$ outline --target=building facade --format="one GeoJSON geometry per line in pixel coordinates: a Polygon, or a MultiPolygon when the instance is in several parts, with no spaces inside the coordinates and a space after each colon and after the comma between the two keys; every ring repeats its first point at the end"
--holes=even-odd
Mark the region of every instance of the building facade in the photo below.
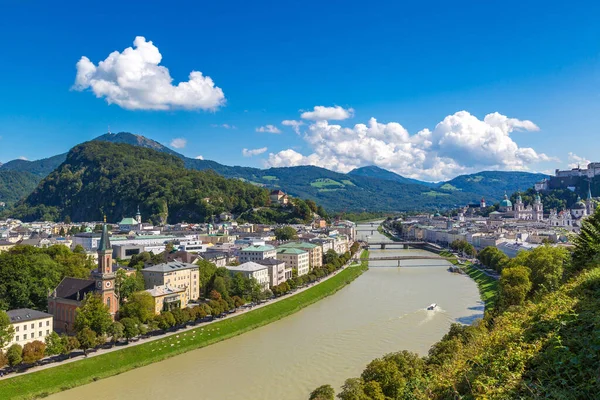
{"type": "Polygon", "coordinates": [[[236,266],[226,266],[227,269],[233,273],[242,273],[245,277],[250,278],[254,278],[261,286],[264,291],[269,288],[271,281],[269,273],[269,266],[263,265],[250,261],[236,266]]]}
{"type": "Polygon", "coordinates": [[[13,344],[17,344],[23,346],[28,343],[38,340],[44,342],[46,337],[53,331],[53,316],[50,314],[30,309],[25,308],[6,311],[14,330],[14,335],[12,340],[8,343],[7,347],[9,347],[13,344]]]}
{"type": "Polygon", "coordinates": [[[188,300],[197,300],[200,296],[200,286],[199,269],[198,265],[175,261],[173,261],[148,267],[141,270],[146,288],[152,288],[165,285],[174,290],[181,289],[185,291],[188,300]]]}
{"type": "Polygon", "coordinates": [[[317,268],[323,266],[323,250],[321,246],[317,244],[313,243],[301,242],[289,242],[283,244],[278,247],[281,248],[295,248],[303,250],[309,252],[309,262],[310,268],[317,268]]]}
{"type": "Polygon", "coordinates": [[[308,252],[300,249],[292,248],[281,248],[277,250],[277,259],[284,261],[287,267],[294,269],[296,269],[298,277],[300,276],[308,274],[310,270],[310,257],[308,252]]]}
{"type": "Polygon", "coordinates": [[[256,245],[252,245],[240,250],[239,255],[239,260],[241,263],[250,262],[250,261],[255,262],[269,258],[277,258],[277,250],[272,246],[268,245],[260,246],[256,245]]]}
{"type": "Polygon", "coordinates": [[[177,308],[186,308],[189,302],[189,298],[185,288],[179,288],[173,287],[167,284],[168,285],[159,285],[145,291],[154,298],[154,313],[157,315],[164,311],[171,311],[177,308]]]}

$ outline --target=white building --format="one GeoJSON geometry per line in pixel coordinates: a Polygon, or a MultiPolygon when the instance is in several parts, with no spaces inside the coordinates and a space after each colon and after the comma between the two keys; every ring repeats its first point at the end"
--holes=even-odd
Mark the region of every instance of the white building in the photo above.
{"type": "Polygon", "coordinates": [[[22,346],[33,341],[38,340],[44,342],[46,337],[53,331],[53,316],[47,313],[25,308],[6,311],[14,329],[14,335],[12,340],[7,347],[13,344],[18,344],[22,346]]]}
{"type": "Polygon", "coordinates": [[[277,259],[284,261],[287,267],[298,270],[297,271],[298,276],[300,276],[308,274],[310,269],[310,257],[308,252],[300,249],[292,248],[281,248],[277,250],[277,259]]]}
{"type": "Polygon", "coordinates": [[[240,250],[239,255],[239,261],[242,263],[252,261],[254,262],[269,258],[277,258],[277,250],[273,246],[267,245],[262,246],[254,245],[240,250]]]}
{"type": "Polygon", "coordinates": [[[226,268],[233,273],[242,273],[245,277],[252,278],[256,279],[263,289],[264,290],[268,289],[270,284],[269,267],[265,265],[263,265],[253,262],[246,262],[237,266],[226,266],[226,268]]]}

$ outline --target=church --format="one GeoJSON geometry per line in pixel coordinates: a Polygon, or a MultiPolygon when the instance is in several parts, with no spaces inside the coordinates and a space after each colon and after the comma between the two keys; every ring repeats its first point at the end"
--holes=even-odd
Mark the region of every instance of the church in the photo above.
{"type": "Polygon", "coordinates": [[[555,210],[551,210],[549,220],[549,226],[565,228],[569,230],[574,230],[581,227],[581,223],[587,216],[592,215],[595,211],[595,204],[592,197],[590,188],[588,188],[588,194],[585,202],[579,198],[577,202],[569,209],[558,212],[555,210]]]}
{"type": "Polygon", "coordinates": [[[533,203],[526,206],[523,202],[520,193],[517,197],[514,206],[505,193],[504,198],[500,203],[499,208],[499,213],[506,218],[512,218],[520,220],[543,221],[543,206],[539,194],[536,195],[533,203]]]}
{"type": "Polygon", "coordinates": [[[112,265],[112,251],[107,226],[105,220],[98,249],[98,268],[91,273],[90,279],[85,279],[65,277],[59,284],[50,294],[48,298],[48,313],[52,314],[54,318],[54,331],[61,333],[73,333],[76,310],[81,304],[85,296],[89,293],[100,295],[103,301],[107,306],[112,317],[114,319],[119,309],[119,303],[117,295],[115,291],[115,281],[116,271],[121,267],[112,265]]]}

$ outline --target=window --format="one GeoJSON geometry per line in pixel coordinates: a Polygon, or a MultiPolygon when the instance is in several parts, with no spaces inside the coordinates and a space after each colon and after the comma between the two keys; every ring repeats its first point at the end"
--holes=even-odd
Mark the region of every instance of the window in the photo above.
{"type": "Polygon", "coordinates": [[[24,340],[28,339],[27,338],[27,334],[24,334],[24,340]]]}
{"type": "Polygon", "coordinates": [[[19,326],[17,325],[15,329],[15,332],[19,332],[19,326]]]}
{"type": "Polygon", "coordinates": [[[42,327],[42,323],[40,320],[39,325],[40,329],[42,327]]]}
{"type": "Polygon", "coordinates": [[[43,333],[44,332],[40,331],[38,333],[38,337],[41,337],[43,333]]]}
{"type": "Polygon", "coordinates": [[[31,329],[34,329],[34,323],[31,324],[31,329]]]}
{"type": "Polygon", "coordinates": [[[46,335],[49,335],[49,330],[46,330],[46,335]]]}
{"type": "Polygon", "coordinates": [[[49,326],[49,321],[46,321],[46,326],[49,326]]]}
{"type": "Polygon", "coordinates": [[[25,331],[26,329],[27,331],[27,324],[26,324],[23,326],[25,331]]]}
{"type": "Polygon", "coordinates": [[[17,336],[19,335],[15,336],[15,341],[19,341],[19,336],[17,336]]]}

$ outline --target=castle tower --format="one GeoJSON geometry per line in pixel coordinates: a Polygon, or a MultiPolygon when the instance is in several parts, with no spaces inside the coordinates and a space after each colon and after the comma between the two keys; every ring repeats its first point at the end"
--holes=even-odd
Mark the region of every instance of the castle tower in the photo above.
{"type": "Polygon", "coordinates": [[[97,252],[98,254],[98,267],[96,271],[92,272],[92,277],[96,282],[96,293],[100,295],[103,301],[108,307],[111,315],[113,319],[119,308],[118,299],[116,295],[114,286],[115,276],[112,265],[112,250],[109,238],[107,225],[105,218],[101,237],[97,252]]]}

